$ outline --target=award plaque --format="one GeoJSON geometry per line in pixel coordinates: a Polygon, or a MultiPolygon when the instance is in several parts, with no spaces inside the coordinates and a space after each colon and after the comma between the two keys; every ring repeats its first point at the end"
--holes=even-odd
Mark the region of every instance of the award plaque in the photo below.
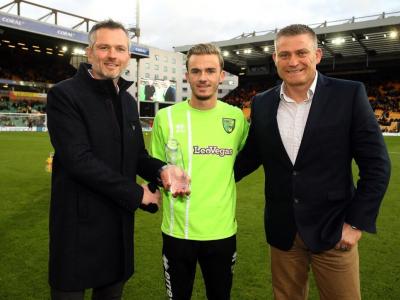
{"type": "MultiPolygon", "coordinates": [[[[185,168],[182,151],[181,147],[178,141],[174,138],[170,138],[165,146],[165,151],[166,161],[168,164],[175,165],[185,171],[185,168]]],[[[170,193],[175,194],[176,190],[187,189],[187,178],[184,172],[182,176],[174,176],[171,181],[170,193]]]]}

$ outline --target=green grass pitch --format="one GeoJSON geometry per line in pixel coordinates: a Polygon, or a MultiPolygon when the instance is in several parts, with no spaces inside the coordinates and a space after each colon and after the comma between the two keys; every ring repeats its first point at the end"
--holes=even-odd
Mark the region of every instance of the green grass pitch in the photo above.
{"type": "MultiPolygon", "coordinates": [[[[48,218],[50,187],[50,174],[45,171],[46,159],[52,150],[47,133],[9,133],[1,132],[0,138],[0,299],[49,299],[49,288],[47,282],[48,236],[48,218]]],[[[400,137],[385,137],[392,161],[392,175],[390,185],[379,214],[377,235],[364,234],[359,246],[360,254],[362,297],[369,300],[384,299],[400,299],[400,174],[400,137]]],[[[264,206],[263,185],[263,173],[260,169],[238,184],[238,193],[237,216],[239,226],[237,238],[238,246],[238,257],[235,272],[231,299],[244,300],[272,299],[269,252],[265,239],[263,227],[263,210],[264,206]]],[[[161,256],[160,214],[151,215],[138,210],[136,217],[135,249],[136,253],[136,272],[126,285],[123,299],[166,299],[163,278],[161,256]]],[[[206,299],[200,271],[198,269],[192,299],[206,299]]],[[[318,295],[312,278],[309,299],[318,299],[318,295]]],[[[149,134],[145,134],[146,142],[149,138],[149,134]]],[[[89,292],[85,297],[89,299],[89,292]]]]}

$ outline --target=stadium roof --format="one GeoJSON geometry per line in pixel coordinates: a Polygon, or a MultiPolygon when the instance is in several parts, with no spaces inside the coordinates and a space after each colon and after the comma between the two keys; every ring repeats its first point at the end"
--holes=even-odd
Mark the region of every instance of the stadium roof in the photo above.
{"type": "MultiPolygon", "coordinates": [[[[86,45],[88,40],[88,32],[92,25],[98,22],[98,21],[38,4],[23,0],[15,0],[0,7],[0,40],[10,42],[10,37],[13,38],[17,36],[20,38],[24,37],[26,39],[30,37],[29,34],[35,37],[36,40],[41,39],[45,44],[49,44],[47,37],[71,42],[74,44],[82,44],[86,45]],[[21,4],[35,8],[37,12],[41,13],[36,20],[21,16],[21,4]],[[75,25],[71,27],[65,27],[60,25],[60,19],[67,18],[74,20],[75,25]],[[16,7],[16,14],[8,13],[16,7]],[[5,8],[8,12],[4,12],[5,8]],[[84,26],[84,30],[80,29],[84,26]]],[[[140,58],[149,57],[149,48],[135,43],[131,43],[130,51],[132,57],[140,58]]],[[[132,37],[139,33],[136,28],[127,29],[132,37]]],[[[57,44],[58,42],[54,41],[50,44],[57,44]]]]}
{"type": "MultiPolygon", "coordinates": [[[[387,65],[388,63],[400,66],[400,11],[356,18],[346,19],[309,25],[317,33],[319,47],[323,49],[323,59],[318,68],[327,71],[344,71],[352,65],[352,69],[368,70],[372,67],[378,67],[383,64],[387,65]]],[[[244,33],[232,39],[212,43],[220,47],[224,57],[226,70],[237,75],[271,75],[275,69],[273,65],[272,56],[274,50],[274,40],[278,29],[257,32],[244,33]]],[[[189,50],[192,45],[174,47],[175,51],[185,53],[189,50]]]]}

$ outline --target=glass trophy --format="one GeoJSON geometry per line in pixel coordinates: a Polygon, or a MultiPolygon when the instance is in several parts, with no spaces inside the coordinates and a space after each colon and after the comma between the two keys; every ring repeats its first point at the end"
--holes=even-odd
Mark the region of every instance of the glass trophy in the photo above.
{"type": "MultiPolygon", "coordinates": [[[[165,146],[166,163],[180,167],[184,172],[185,168],[182,150],[180,145],[178,141],[174,138],[170,138],[165,146]]],[[[178,175],[174,173],[171,179],[171,183],[170,192],[173,194],[180,190],[188,188],[188,182],[186,176],[186,172],[178,175]]]]}

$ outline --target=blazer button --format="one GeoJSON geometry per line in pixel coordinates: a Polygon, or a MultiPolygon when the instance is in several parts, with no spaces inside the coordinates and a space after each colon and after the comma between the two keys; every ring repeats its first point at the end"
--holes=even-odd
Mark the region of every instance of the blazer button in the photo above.
{"type": "Polygon", "coordinates": [[[299,175],[299,172],[294,170],[292,173],[293,176],[295,176],[299,175]]]}
{"type": "Polygon", "coordinates": [[[294,198],[294,203],[297,204],[300,202],[299,198],[294,198]]]}

